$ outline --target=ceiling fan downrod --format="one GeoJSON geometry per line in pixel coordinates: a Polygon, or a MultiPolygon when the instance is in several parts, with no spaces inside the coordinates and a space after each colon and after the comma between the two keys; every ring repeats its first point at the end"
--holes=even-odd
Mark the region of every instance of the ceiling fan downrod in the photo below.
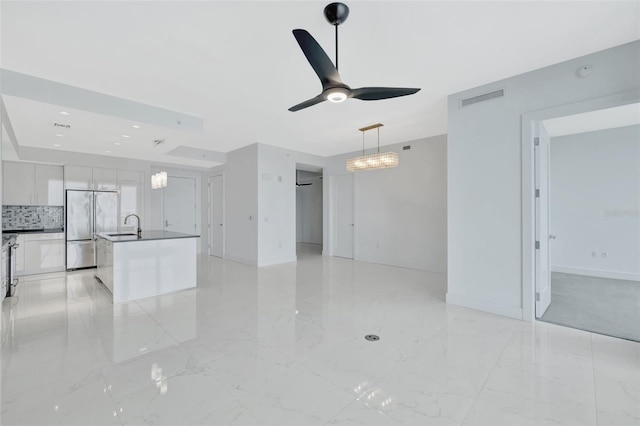
{"type": "Polygon", "coordinates": [[[337,71],[339,69],[338,62],[338,26],[344,22],[345,22],[349,15],[349,9],[347,5],[343,3],[336,2],[328,5],[324,8],[324,13],[325,17],[330,24],[334,25],[335,29],[335,49],[336,53],[335,58],[335,67],[337,71]]]}

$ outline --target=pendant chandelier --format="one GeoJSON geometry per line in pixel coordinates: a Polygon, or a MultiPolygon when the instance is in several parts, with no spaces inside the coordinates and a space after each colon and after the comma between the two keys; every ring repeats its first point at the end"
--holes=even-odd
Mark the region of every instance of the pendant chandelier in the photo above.
{"type": "Polygon", "coordinates": [[[380,128],[384,124],[379,123],[358,129],[362,132],[363,144],[362,156],[348,159],[346,165],[346,170],[351,172],[389,168],[398,166],[399,162],[399,158],[397,153],[392,151],[380,153],[380,128]],[[370,155],[365,155],[364,142],[365,132],[373,129],[377,129],[378,139],[378,148],[377,153],[370,155]]]}
{"type": "Polygon", "coordinates": [[[159,189],[163,188],[167,186],[168,177],[167,176],[167,172],[162,171],[154,174],[151,177],[151,185],[152,189],[159,189]]]}

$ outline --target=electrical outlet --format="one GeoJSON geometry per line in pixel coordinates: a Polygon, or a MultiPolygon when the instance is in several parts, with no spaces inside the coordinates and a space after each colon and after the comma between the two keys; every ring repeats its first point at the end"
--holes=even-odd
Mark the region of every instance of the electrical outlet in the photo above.
{"type": "Polygon", "coordinates": [[[591,251],[591,256],[595,258],[598,257],[597,254],[597,252],[595,251],[591,251]]]}
{"type": "Polygon", "coordinates": [[[608,258],[608,253],[606,251],[602,251],[601,254],[601,258],[606,259],[608,258]]]}

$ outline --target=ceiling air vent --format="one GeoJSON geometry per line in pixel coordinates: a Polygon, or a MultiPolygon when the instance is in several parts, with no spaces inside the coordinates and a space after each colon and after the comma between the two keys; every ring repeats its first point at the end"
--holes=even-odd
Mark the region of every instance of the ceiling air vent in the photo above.
{"type": "Polygon", "coordinates": [[[497,90],[487,93],[473,97],[461,100],[460,106],[463,107],[473,104],[505,96],[504,95],[504,89],[497,90]]]}
{"type": "Polygon", "coordinates": [[[162,144],[163,142],[164,144],[164,139],[157,139],[153,141],[154,147],[156,147],[162,144]]]}
{"type": "Polygon", "coordinates": [[[65,128],[70,129],[72,125],[68,124],[54,122],[53,125],[54,127],[65,128]]]}

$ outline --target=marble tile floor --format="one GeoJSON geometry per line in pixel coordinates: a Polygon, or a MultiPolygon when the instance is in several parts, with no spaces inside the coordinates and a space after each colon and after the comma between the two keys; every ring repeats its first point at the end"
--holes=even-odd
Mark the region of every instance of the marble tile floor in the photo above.
{"type": "Polygon", "coordinates": [[[2,361],[0,425],[544,425],[640,425],[640,344],[545,323],[533,324],[445,304],[446,277],[438,274],[319,256],[315,246],[302,245],[297,263],[256,268],[205,256],[199,258],[199,286],[194,290],[113,306],[107,292],[93,279],[91,270],[42,276],[21,283],[17,297],[4,301],[2,316],[2,361]],[[379,342],[364,341],[364,334],[379,334],[379,342]]]}

